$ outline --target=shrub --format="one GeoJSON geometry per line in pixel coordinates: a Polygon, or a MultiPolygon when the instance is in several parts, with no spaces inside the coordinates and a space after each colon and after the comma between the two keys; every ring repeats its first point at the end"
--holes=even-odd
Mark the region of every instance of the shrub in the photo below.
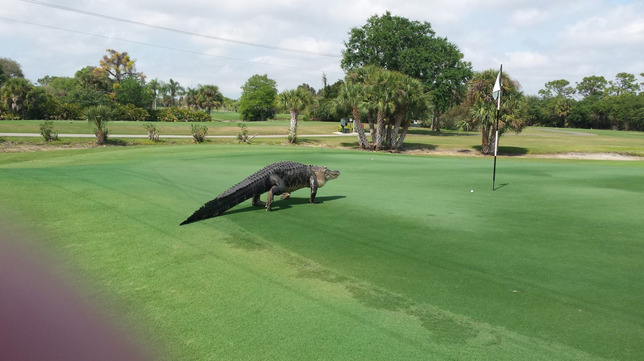
{"type": "Polygon", "coordinates": [[[96,143],[100,145],[105,144],[108,134],[107,123],[114,118],[114,113],[111,107],[104,105],[100,105],[96,106],[93,106],[86,109],[84,114],[89,123],[93,124],[96,137],[96,143]]]}
{"type": "Polygon", "coordinates": [[[252,140],[257,134],[251,137],[248,136],[248,132],[246,124],[242,123],[239,123],[240,131],[237,136],[239,143],[244,142],[250,144],[252,140]]]}
{"type": "Polygon", "coordinates": [[[200,143],[204,142],[206,136],[208,131],[208,127],[205,125],[192,124],[191,127],[191,132],[194,139],[196,143],[200,143]]]}
{"type": "Polygon", "coordinates": [[[40,133],[46,141],[58,140],[58,135],[57,131],[54,130],[54,125],[53,121],[44,121],[44,122],[40,124],[40,133]]]}
{"type": "Polygon", "coordinates": [[[115,108],[115,118],[128,121],[144,121],[150,119],[150,114],[145,109],[137,107],[133,104],[129,104],[123,105],[117,104],[115,108]]]}
{"type": "Polygon", "coordinates": [[[159,121],[163,121],[176,122],[180,121],[187,122],[205,122],[213,120],[209,114],[192,109],[188,108],[171,107],[159,110],[157,117],[159,121]]]}
{"type": "Polygon", "coordinates": [[[148,139],[154,141],[154,142],[158,142],[159,140],[159,134],[158,130],[154,124],[144,124],[143,127],[147,130],[148,134],[148,139]]]}

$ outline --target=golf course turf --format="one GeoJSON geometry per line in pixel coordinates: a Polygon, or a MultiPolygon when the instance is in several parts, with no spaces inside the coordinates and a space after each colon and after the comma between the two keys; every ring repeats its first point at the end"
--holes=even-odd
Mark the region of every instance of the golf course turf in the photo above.
{"type": "Polygon", "coordinates": [[[36,233],[37,242],[87,285],[83,292],[91,299],[105,300],[107,314],[117,316],[147,339],[149,347],[176,360],[216,360],[639,360],[644,353],[644,221],[644,164],[637,162],[499,158],[497,168],[496,190],[492,190],[492,158],[414,156],[318,148],[208,144],[159,147],[114,147],[0,155],[0,212],[18,228],[36,233]],[[264,166],[284,159],[341,170],[341,176],[318,190],[316,205],[308,204],[308,189],[295,192],[290,199],[275,201],[272,213],[245,202],[218,217],[179,227],[179,223],[201,205],[264,166]]]}

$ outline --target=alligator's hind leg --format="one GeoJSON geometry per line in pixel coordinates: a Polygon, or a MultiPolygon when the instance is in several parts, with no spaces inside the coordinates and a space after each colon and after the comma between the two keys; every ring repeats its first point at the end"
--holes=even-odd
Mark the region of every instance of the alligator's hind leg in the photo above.
{"type": "Polygon", "coordinates": [[[260,194],[254,194],[252,200],[252,205],[255,206],[259,206],[263,207],[267,204],[266,203],[260,200],[260,194]]]}
{"type": "Polygon", "coordinates": [[[266,204],[266,210],[270,212],[272,204],[273,203],[274,195],[279,195],[283,193],[286,189],[284,181],[278,176],[274,174],[272,174],[269,179],[271,184],[273,185],[268,192],[266,204]]]}

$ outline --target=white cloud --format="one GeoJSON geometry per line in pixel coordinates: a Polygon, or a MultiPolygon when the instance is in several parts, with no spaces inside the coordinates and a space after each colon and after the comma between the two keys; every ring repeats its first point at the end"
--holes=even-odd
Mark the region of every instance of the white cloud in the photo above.
{"type": "Polygon", "coordinates": [[[513,26],[520,27],[531,26],[542,22],[546,20],[548,16],[547,12],[534,8],[530,8],[528,9],[519,9],[514,11],[511,16],[510,20],[513,26]]]}
{"type": "Polygon", "coordinates": [[[639,49],[644,49],[644,14],[642,11],[642,6],[631,5],[615,8],[604,14],[590,17],[577,22],[565,30],[562,35],[562,40],[571,46],[580,47],[596,47],[604,45],[641,44],[643,47],[639,49]]]}
{"type": "MultiPolygon", "coordinates": [[[[77,9],[195,33],[276,47],[300,49],[318,53],[340,53],[351,28],[364,25],[369,17],[389,10],[394,15],[430,23],[438,35],[457,45],[476,70],[495,68],[501,63],[509,74],[520,82],[527,94],[535,94],[548,81],[558,79],[580,81],[583,76],[600,75],[612,79],[620,70],[640,74],[644,44],[644,2],[633,0],[625,0],[617,3],[600,0],[540,1],[520,0],[437,0],[429,2],[418,0],[372,0],[308,2],[292,0],[263,1],[243,0],[220,2],[193,0],[189,2],[142,0],[94,0],[90,2],[58,0],[57,4],[77,9]]],[[[0,57],[9,57],[20,63],[26,76],[33,81],[45,75],[71,76],[81,67],[97,64],[107,48],[126,51],[137,60],[137,68],[151,78],[179,80],[185,87],[208,83],[217,84],[227,97],[239,97],[241,85],[253,74],[266,74],[277,81],[280,89],[307,83],[319,89],[323,71],[332,82],[343,77],[338,58],[306,55],[204,38],[67,11],[16,0],[6,1],[0,9],[0,57]],[[10,21],[5,18],[71,30],[65,31],[10,21]],[[94,38],[86,33],[103,35],[94,38]]]]}
{"type": "Polygon", "coordinates": [[[521,69],[532,69],[545,66],[551,62],[548,56],[535,52],[524,51],[522,52],[514,52],[506,53],[505,56],[506,56],[508,65],[514,69],[520,70],[521,69]]]}

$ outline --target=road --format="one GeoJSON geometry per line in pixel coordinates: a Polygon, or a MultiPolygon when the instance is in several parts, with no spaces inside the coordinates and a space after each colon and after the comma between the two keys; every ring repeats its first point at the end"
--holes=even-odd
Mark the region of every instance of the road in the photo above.
{"type": "MultiPolygon", "coordinates": [[[[0,137],[42,137],[42,135],[38,133],[0,133],[0,137]]],[[[326,137],[349,136],[356,136],[356,133],[333,133],[331,134],[299,135],[297,137],[326,137]]],[[[148,134],[109,134],[109,138],[148,138],[148,134]]],[[[58,138],[95,138],[95,135],[91,134],[64,134],[58,134],[58,138]]],[[[237,135],[210,135],[205,137],[209,139],[226,138],[236,139],[237,135]]],[[[160,138],[192,138],[192,135],[159,135],[160,138]]],[[[256,135],[257,138],[284,138],[288,137],[284,134],[282,135],[256,135]]]]}

